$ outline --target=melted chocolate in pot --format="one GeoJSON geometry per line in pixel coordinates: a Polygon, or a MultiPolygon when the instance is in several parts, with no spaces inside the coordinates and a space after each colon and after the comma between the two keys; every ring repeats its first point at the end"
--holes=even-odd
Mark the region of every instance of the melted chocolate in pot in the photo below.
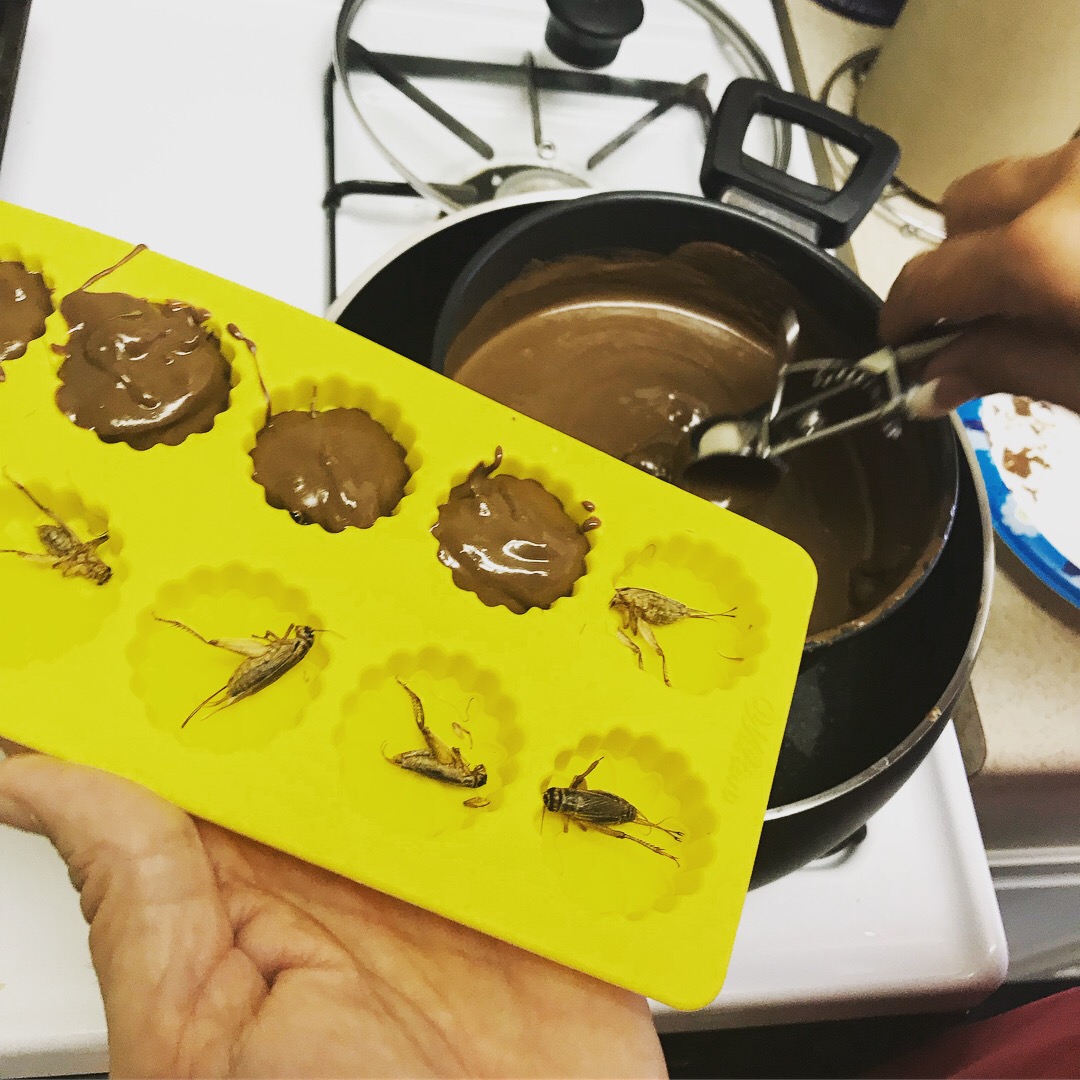
{"type": "Polygon", "coordinates": [[[3,363],[24,355],[28,343],[45,334],[45,319],[53,310],[50,292],[41,275],[30,271],[19,261],[0,262],[0,383],[5,380],[3,363]]]}
{"type": "Polygon", "coordinates": [[[300,524],[317,524],[334,534],[348,527],[369,528],[379,517],[391,514],[403,496],[410,474],[405,464],[406,451],[366,412],[357,408],[343,408],[317,412],[313,409],[307,412],[287,411],[272,416],[258,434],[251,454],[254,464],[254,480],[264,487],[269,505],[286,510],[300,524]]]}
{"type": "MultiPolygon", "coordinates": [[[[577,255],[530,267],[483,305],[450,347],[444,368],[457,381],[654,475],[678,477],[690,459],[689,432],[707,417],[743,413],[766,402],[776,387],[777,361],[773,344],[783,308],[796,307],[803,329],[801,355],[838,355],[836,335],[775,271],[723,245],[696,242],[666,257],[636,251],[610,256],[577,255]]],[[[884,538],[875,527],[862,444],[842,439],[809,447],[786,456],[782,481],[768,490],[686,485],[694,492],[793,539],[811,555],[818,569],[819,586],[808,630],[813,635],[868,612],[895,588],[912,556],[902,537],[884,538]]],[[[913,513],[911,541],[920,527],[913,513]]]]}
{"type": "Polygon", "coordinates": [[[57,405],[75,424],[95,432],[106,443],[124,442],[140,451],[158,444],[179,445],[188,435],[209,431],[217,415],[227,408],[231,382],[229,364],[215,335],[204,327],[210,313],[177,300],[156,303],[124,293],[89,293],[87,287],[143,250],[140,245],[113,267],[94,276],[81,289],[64,297],[59,307],[71,330],[66,347],[56,347],[66,358],[59,371],[61,385],[56,394],[57,405]]]}
{"type": "Polygon", "coordinates": [[[577,579],[584,575],[589,544],[580,527],[565,512],[559,500],[536,481],[507,475],[491,476],[503,460],[500,447],[492,464],[478,463],[463,483],[453,488],[446,503],[439,507],[439,517],[431,532],[440,541],[439,560],[451,569],[456,586],[475,593],[488,607],[502,605],[518,615],[533,607],[548,608],[559,598],[570,594],[577,579]]]}

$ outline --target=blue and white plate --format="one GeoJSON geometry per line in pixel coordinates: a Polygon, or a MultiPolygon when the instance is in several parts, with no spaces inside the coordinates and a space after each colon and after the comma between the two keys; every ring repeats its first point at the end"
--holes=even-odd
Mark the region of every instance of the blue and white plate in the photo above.
{"type": "Polygon", "coordinates": [[[1040,579],[1066,599],[1080,608],[1080,416],[1059,407],[1022,397],[998,394],[964,404],[958,411],[976,455],[987,488],[992,518],[999,536],[1040,579]]]}

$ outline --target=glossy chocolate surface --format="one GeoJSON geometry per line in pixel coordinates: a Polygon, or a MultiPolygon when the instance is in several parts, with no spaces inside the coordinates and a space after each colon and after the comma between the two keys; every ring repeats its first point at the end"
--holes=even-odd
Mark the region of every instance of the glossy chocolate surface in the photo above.
{"type": "Polygon", "coordinates": [[[376,420],[359,408],[344,408],[321,411],[285,411],[272,416],[258,434],[251,456],[254,463],[254,478],[265,490],[268,503],[287,512],[300,524],[316,524],[335,534],[350,526],[363,529],[371,526],[378,518],[392,513],[402,498],[410,473],[405,464],[406,452],[376,420]]]}
{"type": "Polygon", "coordinates": [[[581,527],[567,515],[559,500],[536,481],[506,474],[492,475],[502,462],[501,450],[497,450],[493,463],[478,462],[465,481],[452,489],[446,503],[439,507],[438,520],[431,532],[439,541],[439,560],[451,569],[455,585],[476,594],[488,607],[502,605],[519,615],[531,608],[549,608],[557,599],[571,594],[575,582],[585,573],[589,544],[581,527]]]}

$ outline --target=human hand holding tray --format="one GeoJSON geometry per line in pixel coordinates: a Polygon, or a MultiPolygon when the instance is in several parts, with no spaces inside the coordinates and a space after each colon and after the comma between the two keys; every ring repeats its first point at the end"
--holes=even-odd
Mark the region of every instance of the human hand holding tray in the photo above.
{"type": "Polygon", "coordinates": [[[208,430],[139,450],[76,425],[57,405],[61,348],[69,341],[60,301],[132,249],[130,244],[0,203],[0,258],[42,273],[56,309],[22,355],[5,361],[0,403],[0,549],[43,554],[45,516],[19,484],[84,542],[109,534],[91,553],[113,571],[103,585],[48,558],[0,554],[0,734],[36,749],[138,780],[191,813],[537,953],[682,1009],[712,1001],[723,980],[749,878],[798,666],[815,584],[810,558],[790,541],[629,467],[326,321],[146,250],[89,289],[205,308],[229,370],[229,399],[208,430]],[[501,445],[499,475],[533,478],[554,494],[587,541],[584,572],[570,594],[519,615],[457,586],[431,530],[448,495],[501,445]],[[252,339],[275,412],[331,409],[364,408],[405,450],[409,479],[397,507],[368,528],[300,526],[253,480],[251,452],[267,411],[255,363],[228,325],[252,339]],[[245,657],[207,645],[159,619],[180,621],[206,637],[244,642],[294,626],[316,628],[310,650],[278,679],[216,712],[193,708],[228,682],[245,657]],[[479,788],[444,782],[389,760],[423,748],[413,694],[431,735],[487,778],[479,788]],[[610,604],[619,588],[651,590],[714,618],[640,619],[635,632],[610,604]],[[648,823],[612,819],[616,795],[648,823]],[[641,649],[642,666],[618,635],[621,627],[641,649]],[[666,653],[668,687],[650,633],[666,653]]]}

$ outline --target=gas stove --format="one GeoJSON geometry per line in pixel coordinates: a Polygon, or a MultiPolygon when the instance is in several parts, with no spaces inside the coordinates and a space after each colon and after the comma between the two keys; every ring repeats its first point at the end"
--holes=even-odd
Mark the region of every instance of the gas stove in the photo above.
{"type": "MultiPolygon", "coordinates": [[[[316,313],[447,215],[476,213],[481,198],[533,200],[595,189],[657,187],[694,194],[706,113],[736,75],[755,74],[792,88],[776,10],[759,0],[645,0],[645,20],[605,68],[585,72],[559,59],[545,43],[548,9],[542,0],[367,0],[356,7],[347,63],[333,70],[339,0],[188,0],[183,18],[158,27],[142,0],[34,0],[0,176],[0,197],[151,247],[316,313]],[[402,78],[492,150],[491,156],[448,128],[399,88],[402,78]],[[366,128],[343,93],[347,78],[366,128]],[[664,109],[619,143],[619,139],[664,104],[664,109]]],[[[661,1029],[792,1022],[893,1011],[956,1008],[976,1001],[999,984],[1006,968],[1004,939],[960,755],[950,727],[911,780],[869,823],[865,837],[832,856],[748,896],[726,987],[710,1008],[685,1015],[654,1006],[661,1029]]],[[[44,841],[0,829],[0,1077],[105,1070],[107,1063],[104,1019],[77,902],[61,863],[44,841]]],[[[806,137],[765,124],[750,134],[747,150],[807,180],[815,177],[806,137]]]]}

